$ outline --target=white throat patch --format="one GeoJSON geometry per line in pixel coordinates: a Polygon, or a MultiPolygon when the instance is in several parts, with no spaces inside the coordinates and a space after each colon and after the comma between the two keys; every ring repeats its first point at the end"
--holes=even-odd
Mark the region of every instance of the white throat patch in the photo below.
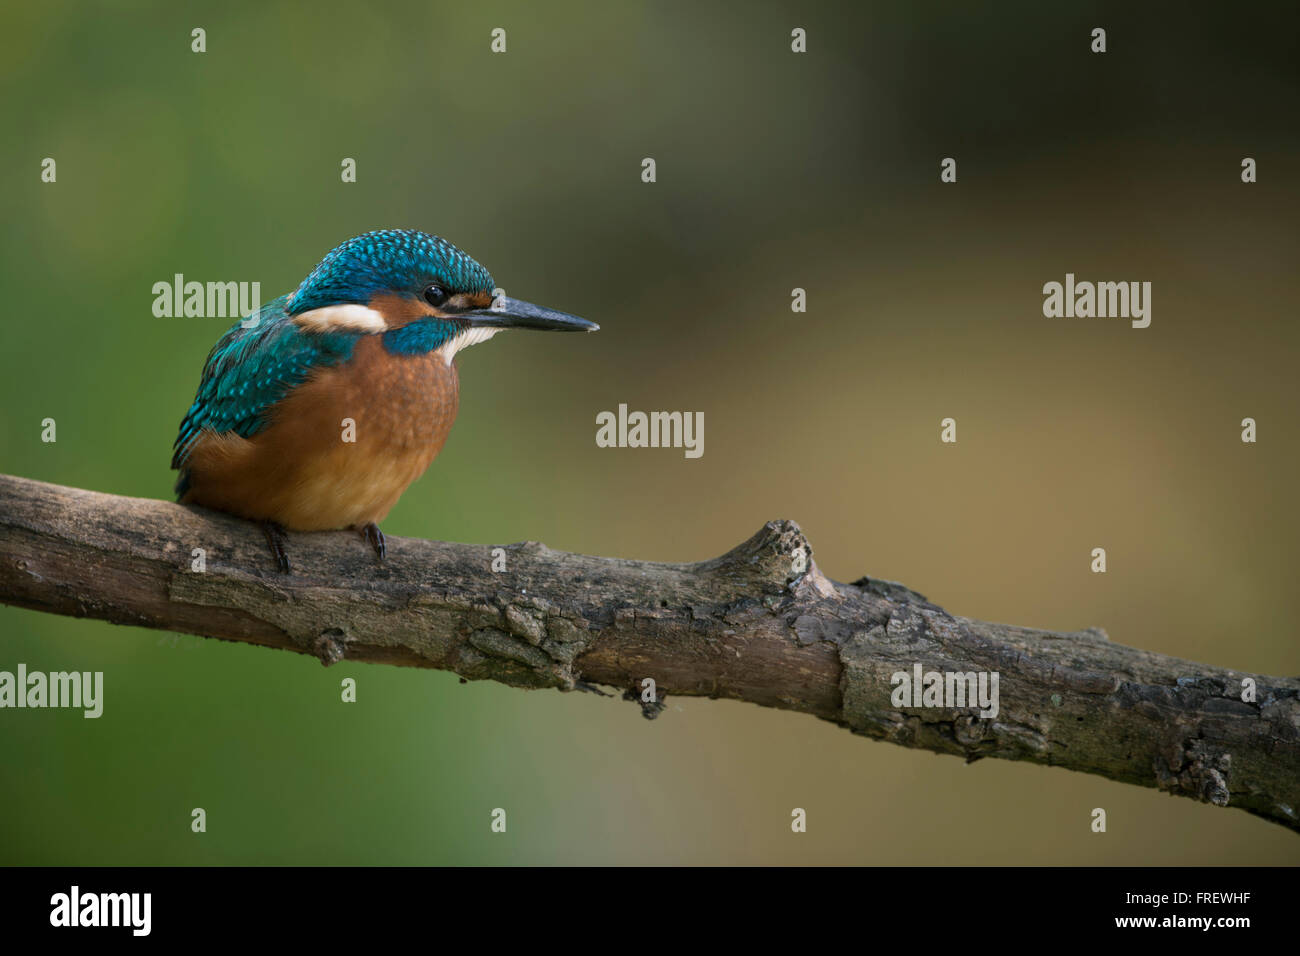
{"type": "Polygon", "coordinates": [[[464,330],[436,351],[444,357],[446,364],[450,365],[456,353],[465,348],[488,340],[503,329],[494,327],[477,327],[464,330]]]}

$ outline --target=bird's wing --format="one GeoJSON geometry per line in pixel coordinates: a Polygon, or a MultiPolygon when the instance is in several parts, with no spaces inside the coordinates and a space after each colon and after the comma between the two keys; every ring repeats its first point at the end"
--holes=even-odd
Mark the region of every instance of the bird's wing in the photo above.
{"type": "Polygon", "coordinates": [[[171,467],[182,471],[177,490],[181,494],[187,477],[183,469],[195,443],[204,430],[250,437],[266,426],[268,410],[305,379],[313,369],[347,360],[358,336],[350,333],[317,333],[301,330],[285,312],[286,296],[265,304],[257,314],[257,321],[246,326],[243,320],[227,331],[208,354],[195,400],[183,420],[176,439],[171,467]]]}

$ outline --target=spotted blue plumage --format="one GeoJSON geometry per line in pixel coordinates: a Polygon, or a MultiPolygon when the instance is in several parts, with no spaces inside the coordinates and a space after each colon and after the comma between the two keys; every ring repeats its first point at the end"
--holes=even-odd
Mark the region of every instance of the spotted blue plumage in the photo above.
{"type": "Polygon", "coordinates": [[[179,498],[188,487],[189,476],[185,466],[194,443],[204,429],[250,437],[267,425],[266,411],[305,379],[313,369],[347,361],[360,334],[355,332],[307,333],[294,324],[286,310],[288,296],[282,296],[262,307],[248,328],[242,319],[222,336],[207,357],[196,398],[182,422],[175,444],[171,468],[181,470],[176,489],[179,498]]]}
{"type": "Polygon", "coordinates": [[[367,305],[375,294],[387,292],[418,296],[429,282],[436,282],[452,292],[491,292],[494,287],[492,277],[483,266],[452,244],[438,237],[414,230],[382,230],[363,234],[340,244],[321,261],[290,298],[287,308],[290,316],[329,305],[349,303],[367,305]]]}

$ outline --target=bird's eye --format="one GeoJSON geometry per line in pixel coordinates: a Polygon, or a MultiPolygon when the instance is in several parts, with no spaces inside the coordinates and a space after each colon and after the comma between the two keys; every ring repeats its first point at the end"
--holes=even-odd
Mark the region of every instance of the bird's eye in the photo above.
{"type": "Polygon", "coordinates": [[[449,297],[448,292],[442,287],[436,284],[431,284],[424,289],[423,295],[426,301],[432,306],[437,307],[445,303],[449,297]]]}

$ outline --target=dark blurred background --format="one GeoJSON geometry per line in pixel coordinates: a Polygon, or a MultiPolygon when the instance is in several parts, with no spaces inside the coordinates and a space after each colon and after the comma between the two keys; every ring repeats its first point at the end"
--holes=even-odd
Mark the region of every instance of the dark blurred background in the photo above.
{"type": "MultiPolygon", "coordinates": [[[[461,415],[444,452],[385,522],[387,533],[497,544],[533,538],[567,551],[678,561],[717,556],[775,517],[799,521],[828,576],[899,579],[957,614],[1048,628],[1104,627],[1119,644],[1275,676],[1300,674],[1297,503],[1298,18],[1295,4],[472,3],[171,4],[9,4],[0,17],[0,95],[4,110],[0,471],[127,495],[171,497],[170,446],[208,350],[230,320],[154,318],[152,284],[172,279],[261,281],[264,301],[292,289],[331,246],[366,229],[409,226],[446,236],[483,262],[507,292],[600,321],[596,337],[506,335],[461,355],[461,415]],[[705,412],[705,454],[595,447],[595,414],[619,406],[705,412]],[[1152,281],[1153,323],[1042,317],[1042,285],[1069,272],[1083,279],[1152,281]],[[1089,573],[1091,548],[1107,548],[1109,573],[1089,573]],[[939,443],[939,420],[957,419],[959,443],[939,443]],[[958,183],[940,184],[939,161],[957,158],[958,183]],[[791,288],[808,290],[807,314],[790,313],[791,288]],[[1088,51],[1094,26],[1108,30],[1108,53],[1088,51]],[[1259,183],[1239,181],[1244,156],[1258,160],[1259,183]],[[1257,445],[1239,441],[1245,416],[1260,423],[1257,445]],[[808,53],[790,53],[792,28],[807,29],[808,53]],[[494,27],[507,30],[508,53],[489,53],[494,27]],[[340,182],[342,158],[357,159],[358,182],[340,182]],[[57,444],[39,441],[43,418],[57,419],[57,444]],[[57,159],[57,184],[39,181],[45,156],[57,159]],[[642,158],[656,158],[658,182],[641,183],[642,158]],[[192,28],[207,30],[207,53],[190,52],[192,28]]],[[[1062,770],[946,757],[867,741],[807,716],[680,697],[652,724],[630,703],[459,682],[453,674],[342,663],[0,607],[0,669],[104,670],[105,712],[0,711],[0,863],[1298,863],[1296,836],[1250,816],[1062,770]],[[339,703],[342,677],[358,679],[358,703],[339,703]],[[508,809],[508,834],[489,833],[492,808],[508,809]],[[1108,810],[1109,833],[1089,832],[1091,808],[1108,810]],[[809,811],[808,834],[789,832],[794,806],[809,811]],[[202,806],[209,832],[190,832],[190,808],[202,806]]]]}

